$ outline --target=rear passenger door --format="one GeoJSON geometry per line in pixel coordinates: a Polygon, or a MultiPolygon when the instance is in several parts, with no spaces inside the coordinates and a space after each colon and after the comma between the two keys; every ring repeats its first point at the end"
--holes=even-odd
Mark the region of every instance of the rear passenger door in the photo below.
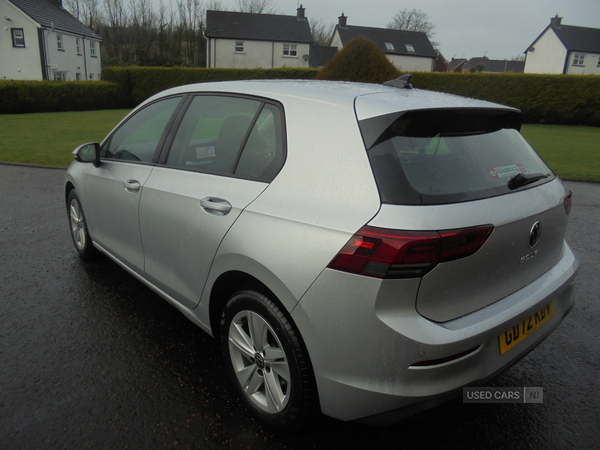
{"type": "Polygon", "coordinates": [[[195,307],[199,301],[214,256],[224,236],[246,206],[264,190],[282,166],[284,158],[284,135],[282,110],[278,105],[265,102],[259,99],[214,95],[198,95],[191,98],[187,110],[169,144],[170,150],[161,156],[160,164],[156,166],[145,184],[140,206],[140,227],[145,257],[145,273],[147,278],[166,293],[187,307],[195,307]]]}

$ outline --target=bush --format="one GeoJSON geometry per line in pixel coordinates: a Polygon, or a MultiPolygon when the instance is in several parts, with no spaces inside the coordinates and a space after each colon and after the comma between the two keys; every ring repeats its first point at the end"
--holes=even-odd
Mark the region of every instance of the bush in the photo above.
{"type": "Polygon", "coordinates": [[[417,88],[449,93],[498,103],[518,108],[523,112],[523,121],[527,123],[541,123],[600,126],[600,75],[552,75],[530,74],[491,74],[481,73],[471,74],[449,73],[431,73],[419,72],[414,74],[412,84],[417,88]]]}
{"type": "Polygon", "coordinates": [[[99,81],[56,82],[44,81],[26,81],[0,80],[0,114],[76,111],[125,108],[119,85],[114,83],[99,81]]]}
{"type": "Polygon", "coordinates": [[[324,67],[319,72],[316,78],[323,80],[329,80],[352,81],[374,83],[380,84],[384,82],[398,77],[400,73],[377,46],[374,42],[363,36],[358,36],[346,44],[340,52],[336,54],[332,60],[324,67]]]}
{"type": "Polygon", "coordinates": [[[260,79],[313,79],[317,73],[317,69],[289,68],[265,69],[224,69],[202,68],[190,68],[174,67],[170,68],[158,67],[110,67],[103,69],[102,80],[112,81],[119,84],[123,91],[123,95],[129,103],[129,107],[133,107],[155,94],[169,88],[187,84],[218,81],[260,79]]]}

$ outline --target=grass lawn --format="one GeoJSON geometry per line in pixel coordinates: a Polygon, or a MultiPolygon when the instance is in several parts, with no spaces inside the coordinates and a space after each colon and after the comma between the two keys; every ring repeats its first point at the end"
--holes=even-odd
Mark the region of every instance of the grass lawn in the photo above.
{"type": "Polygon", "coordinates": [[[600,128],[595,127],[527,124],[522,127],[521,133],[538,152],[551,168],[563,179],[590,181],[600,181],[600,128]]]}
{"type": "Polygon", "coordinates": [[[81,144],[89,142],[100,142],[130,110],[102,110],[98,111],[51,113],[43,113],[8,115],[0,115],[0,161],[67,167],[73,160],[71,152],[81,144]]]}
{"type": "MultiPolygon", "coordinates": [[[[105,110],[101,111],[25,114],[21,115],[0,115],[0,161],[67,167],[72,161],[71,152],[80,144],[93,141],[100,142],[117,123],[127,114],[129,110],[105,110]]],[[[521,132],[556,173],[564,179],[600,181],[600,128],[590,127],[550,125],[539,125],[523,125],[521,132]]]]}

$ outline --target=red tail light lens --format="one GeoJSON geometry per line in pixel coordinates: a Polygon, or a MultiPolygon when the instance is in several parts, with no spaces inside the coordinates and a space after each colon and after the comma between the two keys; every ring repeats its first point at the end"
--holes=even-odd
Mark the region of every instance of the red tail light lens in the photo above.
{"type": "Polygon", "coordinates": [[[565,197],[564,202],[564,207],[567,215],[569,215],[571,211],[572,203],[572,198],[573,196],[572,191],[569,191],[569,194],[565,197]]]}
{"type": "Polygon", "coordinates": [[[435,232],[418,232],[386,229],[366,226],[354,235],[328,266],[333,269],[379,278],[411,278],[423,276],[441,262],[451,261],[472,255],[483,245],[493,230],[493,225],[479,227],[435,232]]]}

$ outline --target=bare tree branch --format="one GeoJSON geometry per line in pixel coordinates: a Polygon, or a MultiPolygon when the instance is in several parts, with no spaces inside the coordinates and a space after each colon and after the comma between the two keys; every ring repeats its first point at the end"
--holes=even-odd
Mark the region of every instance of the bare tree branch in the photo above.
{"type": "Polygon", "coordinates": [[[253,13],[264,14],[275,14],[279,12],[279,9],[274,0],[237,0],[236,3],[237,4],[236,11],[241,12],[253,13]]]}
{"type": "Polygon", "coordinates": [[[387,23],[387,28],[407,31],[424,32],[430,40],[435,48],[438,44],[432,41],[435,34],[434,30],[435,25],[431,23],[428,14],[422,10],[414,9],[411,10],[407,9],[403,9],[394,16],[391,22],[387,23]]]}

